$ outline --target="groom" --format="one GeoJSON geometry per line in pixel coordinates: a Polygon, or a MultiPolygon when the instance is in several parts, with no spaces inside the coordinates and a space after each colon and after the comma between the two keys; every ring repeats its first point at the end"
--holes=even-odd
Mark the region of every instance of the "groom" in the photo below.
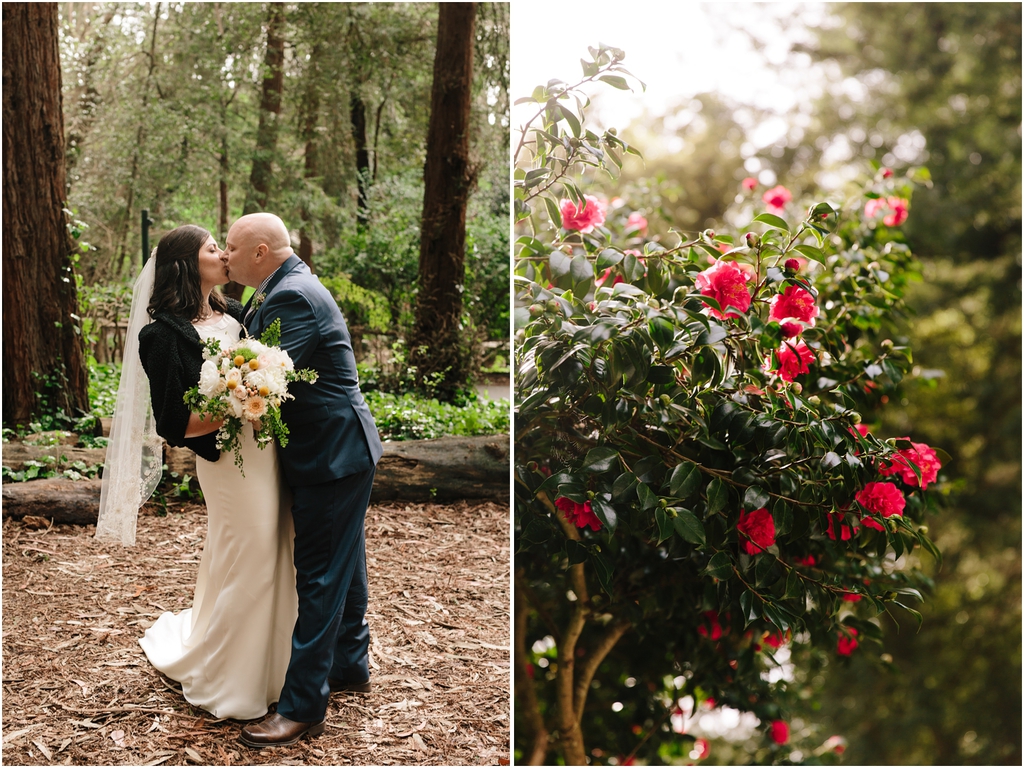
{"type": "Polygon", "coordinates": [[[253,748],[296,743],[302,735],[316,736],[323,732],[330,691],[344,690],[369,691],[369,633],[365,617],[368,595],[365,555],[364,522],[376,465],[383,450],[374,422],[359,389],[349,331],[331,295],[292,250],[288,232],[281,218],[265,212],[242,216],[229,229],[222,258],[232,280],[257,289],[245,310],[244,325],[255,338],[278,317],[281,322],[280,346],[291,356],[296,368],[312,368],[320,374],[316,384],[293,382],[289,388],[295,399],[282,405],[282,417],[290,432],[287,446],[279,449],[279,460],[293,495],[296,579],[299,602],[290,661],[276,713],[243,728],[240,741],[253,748]]]}

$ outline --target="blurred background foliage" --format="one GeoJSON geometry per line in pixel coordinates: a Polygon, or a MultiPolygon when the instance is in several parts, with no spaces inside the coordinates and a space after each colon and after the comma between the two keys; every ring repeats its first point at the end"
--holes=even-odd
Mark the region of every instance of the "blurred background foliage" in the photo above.
{"type": "MultiPolygon", "coordinates": [[[[826,669],[797,666],[795,685],[804,710],[793,712],[794,737],[810,726],[822,739],[833,732],[847,738],[844,762],[855,764],[1021,764],[1021,5],[996,3],[831,4],[821,23],[808,28],[798,8],[786,23],[796,40],[780,70],[817,70],[825,80],[819,96],[780,116],[712,93],[680,100],[663,114],[645,114],[620,133],[644,153],[644,163],[628,160],[619,179],[603,185],[610,197],[620,196],[648,217],[652,231],[667,234],[668,222],[689,233],[721,225],[722,211],[735,202],[743,212],[742,178],[759,179],[756,197],[775,183],[784,183],[796,194],[816,188],[838,189],[873,163],[902,171],[911,166],[927,166],[932,181],[916,191],[904,232],[922,266],[922,279],[907,290],[910,313],[895,332],[914,349],[916,368],[903,384],[898,401],[879,411],[884,435],[908,435],[946,450],[953,458],[945,467],[944,506],[931,523],[931,535],[945,556],[940,568],[925,560],[936,586],[924,605],[924,628],[886,622],[886,642],[881,654],[862,655],[826,669]],[[779,139],[758,145],[755,128],[781,117],[787,124],[779,139]]],[[[705,762],[725,764],[758,760],[755,740],[715,743],[705,762]]],[[[627,754],[637,737],[626,732],[608,737],[627,754]]],[[[662,754],[667,761],[685,760],[690,748],[685,740],[677,755],[662,754]]],[[[595,705],[595,727],[612,726],[595,705]]],[[[758,30],[748,30],[756,48],[767,45],[758,30]]],[[[626,670],[643,666],[638,659],[618,659],[626,670]]],[[[720,7],[721,22],[735,25],[735,15],[720,7]]],[[[621,690],[607,694],[626,702],[631,693],[621,690]]]]}

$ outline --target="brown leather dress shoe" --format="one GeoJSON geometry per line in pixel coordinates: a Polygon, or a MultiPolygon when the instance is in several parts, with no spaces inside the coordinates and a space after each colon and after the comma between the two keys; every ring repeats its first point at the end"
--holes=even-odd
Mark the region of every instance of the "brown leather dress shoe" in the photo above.
{"type": "Polygon", "coordinates": [[[247,725],[242,728],[239,740],[248,747],[257,749],[270,746],[284,746],[294,744],[303,736],[316,737],[323,733],[325,729],[325,720],[318,723],[308,723],[292,721],[275,712],[259,723],[254,723],[247,725]]]}
{"type": "Polygon", "coordinates": [[[347,682],[328,678],[328,681],[331,692],[348,692],[369,693],[372,688],[370,680],[361,683],[347,682]]]}

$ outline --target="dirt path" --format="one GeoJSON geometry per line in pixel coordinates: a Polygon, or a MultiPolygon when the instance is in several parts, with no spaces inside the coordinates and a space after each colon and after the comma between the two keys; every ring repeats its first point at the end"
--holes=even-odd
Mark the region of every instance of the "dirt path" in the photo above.
{"type": "Polygon", "coordinates": [[[267,765],[507,765],[509,756],[509,509],[503,504],[371,506],[367,520],[372,672],[376,688],[370,695],[332,695],[324,736],[289,747],[252,751],[236,742],[241,722],[215,719],[185,702],[179,686],[151,668],[136,640],[164,610],[179,611],[190,604],[205,532],[204,508],[194,505],[175,507],[167,517],[140,516],[137,547],[127,548],[95,541],[92,527],[57,526],[39,531],[22,522],[7,521],[3,527],[3,763],[9,765],[267,765]]]}

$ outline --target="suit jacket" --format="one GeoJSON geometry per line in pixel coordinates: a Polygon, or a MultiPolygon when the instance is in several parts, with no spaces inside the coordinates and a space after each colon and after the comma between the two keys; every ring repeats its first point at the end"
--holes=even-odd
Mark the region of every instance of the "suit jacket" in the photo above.
{"type": "MultiPolygon", "coordinates": [[[[208,461],[216,462],[221,454],[216,443],[216,432],[193,438],[184,437],[191,412],[182,400],[185,391],[198,383],[203,362],[203,347],[198,333],[189,320],[161,311],[139,333],[139,354],[148,378],[157,433],[173,446],[187,447],[208,461]]],[[[233,299],[227,299],[227,314],[242,322],[243,306],[233,299]]]]}
{"type": "Polygon", "coordinates": [[[281,320],[280,346],[289,354],[297,368],[313,368],[319,377],[316,383],[292,382],[288,389],[296,398],[282,404],[282,419],[290,431],[287,446],[278,450],[279,459],[289,486],[315,485],[371,469],[383,454],[383,448],[372,416],[359,389],[355,359],[347,326],[332,296],[296,255],[292,254],[275,273],[264,292],[265,297],[247,321],[248,332],[257,339],[277,317],[281,320]]]}

